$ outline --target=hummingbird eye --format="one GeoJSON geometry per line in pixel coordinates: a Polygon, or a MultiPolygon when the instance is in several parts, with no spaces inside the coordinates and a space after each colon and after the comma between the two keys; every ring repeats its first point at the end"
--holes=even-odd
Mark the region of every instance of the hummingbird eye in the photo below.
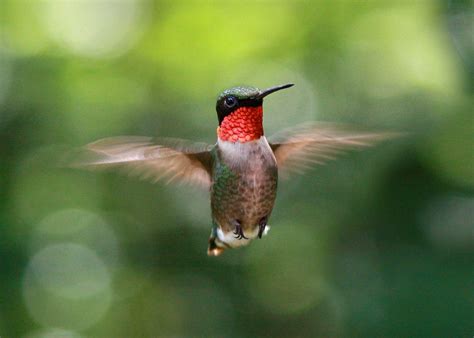
{"type": "Polygon", "coordinates": [[[237,99],[234,96],[230,96],[225,99],[224,103],[227,108],[231,108],[235,107],[237,103],[237,99]]]}

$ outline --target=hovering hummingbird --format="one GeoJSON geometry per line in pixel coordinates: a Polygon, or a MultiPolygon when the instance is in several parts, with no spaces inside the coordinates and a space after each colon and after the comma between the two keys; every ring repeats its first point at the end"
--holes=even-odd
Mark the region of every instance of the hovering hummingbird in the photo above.
{"type": "Polygon", "coordinates": [[[217,129],[217,143],[212,145],[171,138],[154,138],[132,136],[105,138],[89,144],[84,147],[80,156],[76,157],[75,166],[90,168],[124,167],[131,173],[155,181],[166,178],[168,182],[179,180],[202,186],[210,191],[210,200],[212,216],[212,226],[207,253],[211,256],[218,256],[226,249],[248,245],[255,238],[262,238],[269,230],[268,221],[274,206],[277,191],[278,177],[293,172],[300,173],[312,164],[320,164],[332,159],[344,149],[369,146],[375,142],[387,138],[388,133],[348,132],[339,127],[323,124],[307,123],[279,133],[268,139],[264,136],[263,121],[263,99],[270,94],[293,86],[293,84],[285,84],[263,90],[248,86],[233,87],[222,92],[217,99],[216,108],[219,125],[217,129]]]}

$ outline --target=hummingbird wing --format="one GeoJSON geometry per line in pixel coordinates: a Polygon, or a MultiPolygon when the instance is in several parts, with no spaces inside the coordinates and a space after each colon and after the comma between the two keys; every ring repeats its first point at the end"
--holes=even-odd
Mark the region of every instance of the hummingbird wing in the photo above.
{"type": "Polygon", "coordinates": [[[314,165],[319,165],[335,158],[346,150],[371,146],[377,142],[397,136],[397,133],[383,132],[372,132],[352,131],[344,126],[322,123],[306,123],[290,129],[285,130],[276,134],[269,138],[269,142],[275,156],[279,170],[283,177],[288,177],[289,174],[296,173],[300,174],[314,165]]]}
{"type": "Polygon", "coordinates": [[[211,172],[212,160],[210,151],[213,146],[207,144],[172,138],[161,138],[155,139],[147,137],[127,136],[123,137],[114,137],[102,139],[87,145],[70,154],[75,160],[69,161],[70,166],[94,170],[96,169],[119,168],[125,170],[129,175],[138,176],[143,179],[148,179],[156,182],[161,179],[166,179],[167,183],[178,180],[208,188],[211,183],[211,172]]]}

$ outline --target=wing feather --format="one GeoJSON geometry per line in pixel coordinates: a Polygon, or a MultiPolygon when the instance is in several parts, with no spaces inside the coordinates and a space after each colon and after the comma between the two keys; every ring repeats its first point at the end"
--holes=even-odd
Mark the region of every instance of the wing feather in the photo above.
{"type": "Polygon", "coordinates": [[[211,152],[212,146],[204,143],[196,143],[186,140],[170,138],[161,138],[155,139],[147,137],[130,136],[101,139],[75,151],[69,156],[73,159],[68,161],[70,166],[92,170],[99,169],[117,168],[123,170],[130,175],[156,182],[163,179],[168,183],[181,181],[209,188],[211,183],[211,152]]]}
{"type": "Polygon", "coordinates": [[[322,123],[307,123],[276,134],[269,138],[269,142],[275,155],[279,169],[283,177],[287,177],[289,174],[294,173],[300,174],[315,165],[321,165],[331,160],[344,153],[346,150],[367,147],[371,146],[377,142],[397,136],[397,133],[389,132],[368,132],[351,130],[347,127],[338,125],[322,123]]]}

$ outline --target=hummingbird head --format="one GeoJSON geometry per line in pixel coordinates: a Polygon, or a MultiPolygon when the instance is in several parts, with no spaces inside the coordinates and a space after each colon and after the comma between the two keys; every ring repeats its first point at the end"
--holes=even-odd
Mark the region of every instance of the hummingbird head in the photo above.
{"type": "Polygon", "coordinates": [[[263,111],[262,106],[264,97],[276,91],[294,86],[292,84],[287,84],[272,87],[264,90],[248,86],[240,86],[231,88],[224,91],[217,97],[216,108],[219,124],[217,132],[220,139],[226,141],[243,143],[257,139],[263,135],[263,111]]]}

